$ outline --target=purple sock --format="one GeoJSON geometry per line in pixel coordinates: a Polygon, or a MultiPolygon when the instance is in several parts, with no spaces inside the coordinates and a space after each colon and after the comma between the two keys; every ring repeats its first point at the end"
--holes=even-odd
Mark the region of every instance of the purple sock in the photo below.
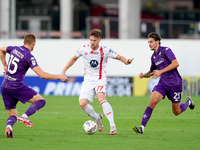
{"type": "Polygon", "coordinates": [[[9,124],[12,128],[13,126],[17,120],[17,117],[15,116],[9,116],[9,118],[7,120],[7,127],[9,124]]]}
{"type": "Polygon", "coordinates": [[[35,113],[40,109],[44,107],[46,103],[46,101],[42,99],[42,100],[37,101],[31,104],[29,108],[27,109],[25,113],[28,117],[35,113]]]}
{"type": "Polygon", "coordinates": [[[187,101],[184,103],[182,103],[180,104],[181,112],[183,112],[188,108],[189,104],[189,102],[187,101]]]}
{"type": "Polygon", "coordinates": [[[143,115],[142,121],[141,124],[142,125],[145,127],[147,123],[151,116],[153,109],[148,106],[145,111],[143,115]]]}

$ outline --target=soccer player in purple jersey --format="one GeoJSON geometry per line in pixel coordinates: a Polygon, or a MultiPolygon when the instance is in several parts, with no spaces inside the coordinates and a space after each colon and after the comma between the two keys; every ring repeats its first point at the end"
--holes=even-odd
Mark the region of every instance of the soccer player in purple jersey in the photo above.
{"type": "Polygon", "coordinates": [[[188,107],[188,105],[190,109],[194,109],[195,105],[191,98],[187,96],[187,101],[184,103],[180,103],[181,101],[182,83],[182,79],[177,69],[179,65],[179,64],[174,54],[170,48],[166,47],[160,46],[161,37],[158,33],[153,32],[148,35],[148,41],[150,49],[155,52],[152,55],[151,60],[151,64],[150,71],[144,74],[140,72],[139,77],[142,78],[148,78],[152,76],[153,79],[157,79],[160,75],[160,79],[158,84],[154,87],[152,96],[149,104],[144,112],[140,127],[133,126],[132,128],[135,132],[139,134],[143,134],[145,126],[150,118],[153,110],[158,103],[167,96],[170,101],[171,99],[172,105],[172,110],[174,114],[176,116],[180,114],[185,111],[188,107]]]}
{"type": "Polygon", "coordinates": [[[33,126],[32,122],[27,118],[32,115],[40,109],[44,107],[46,103],[42,96],[35,91],[24,84],[24,78],[27,71],[30,67],[40,78],[51,80],[55,80],[58,79],[64,82],[68,80],[66,76],[58,75],[53,75],[45,72],[39,67],[37,62],[35,58],[31,53],[33,50],[35,46],[36,40],[35,36],[30,33],[25,36],[24,41],[24,45],[22,46],[15,46],[1,47],[0,50],[0,58],[2,63],[4,67],[4,73],[3,73],[5,76],[1,86],[1,91],[5,107],[9,115],[9,117],[7,120],[7,124],[5,132],[7,138],[13,138],[13,133],[12,128],[14,124],[18,121],[24,123],[26,126],[31,127],[33,126]],[[26,111],[21,117],[18,117],[16,106],[19,100],[21,102],[24,104],[27,102],[33,103],[30,106],[26,111]],[[7,65],[6,58],[6,53],[10,54],[8,63],[7,65]]]}

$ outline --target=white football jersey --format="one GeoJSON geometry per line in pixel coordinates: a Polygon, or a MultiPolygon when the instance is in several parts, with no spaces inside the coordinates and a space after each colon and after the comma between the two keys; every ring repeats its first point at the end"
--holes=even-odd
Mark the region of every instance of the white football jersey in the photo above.
{"type": "Polygon", "coordinates": [[[84,66],[84,80],[87,81],[92,81],[104,78],[105,77],[107,77],[106,67],[107,65],[108,58],[112,58],[114,59],[116,58],[118,54],[109,48],[105,46],[100,46],[99,44],[99,48],[96,50],[95,51],[91,49],[90,45],[88,44],[89,45],[84,45],[77,50],[79,51],[76,51],[76,56],[78,57],[83,56],[84,66]]]}

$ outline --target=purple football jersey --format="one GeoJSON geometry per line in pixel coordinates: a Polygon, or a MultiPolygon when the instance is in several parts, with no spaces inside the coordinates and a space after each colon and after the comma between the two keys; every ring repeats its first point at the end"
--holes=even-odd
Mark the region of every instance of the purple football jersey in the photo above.
{"type": "Polygon", "coordinates": [[[31,54],[30,50],[23,46],[8,46],[7,49],[7,51],[10,55],[8,63],[7,71],[2,84],[2,87],[7,88],[14,89],[16,89],[25,83],[24,82],[25,75],[28,69],[31,68],[31,69],[38,65],[36,60],[34,56],[31,54]]]}
{"type": "MultiPolygon", "coordinates": [[[[152,71],[158,69],[156,70],[160,70],[164,68],[165,68],[170,65],[173,59],[177,59],[176,58],[174,54],[170,48],[166,47],[159,46],[158,51],[157,49],[157,54],[153,53],[151,59],[151,65],[150,70],[152,71]]],[[[182,83],[182,79],[177,69],[178,68],[176,68],[172,70],[161,74],[160,82],[164,83],[166,85],[170,86],[174,86],[181,85],[182,83]]]]}

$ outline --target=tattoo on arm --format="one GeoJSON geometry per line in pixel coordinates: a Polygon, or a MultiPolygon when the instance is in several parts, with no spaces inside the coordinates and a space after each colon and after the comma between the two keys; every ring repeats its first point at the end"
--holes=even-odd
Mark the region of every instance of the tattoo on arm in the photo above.
{"type": "Polygon", "coordinates": [[[148,78],[152,76],[151,73],[153,72],[149,71],[143,75],[144,78],[148,78]]]}

